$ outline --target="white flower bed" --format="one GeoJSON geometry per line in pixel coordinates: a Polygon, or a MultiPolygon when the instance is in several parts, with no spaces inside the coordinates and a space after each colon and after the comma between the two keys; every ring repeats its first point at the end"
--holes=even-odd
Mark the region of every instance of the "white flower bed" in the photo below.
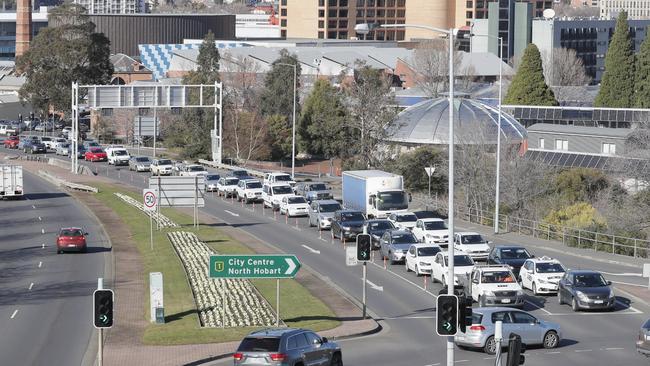
{"type": "Polygon", "coordinates": [[[165,228],[166,227],[178,227],[178,225],[170,219],[163,215],[156,212],[145,211],[144,204],[138,201],[127,195],[115,192],[114,194],[127,203],[137,208],[146,214],[153,217],[152,218],[156,221],[160,223],[161,227],[165,228]]]}
{"type": "Polygon", "coordinates": [[[179,256],[185,268],[190,285],[193,292],[202,325],[206,327],[232,327],[255,326],[273,326],[275,322],[275,311],[248,280],[238,279],[214,279],[209,277],[209,256],[216,253],[204,243],[199,240],[195,234],[188,232],[169,232],[168,237],[179,256]],[[222,306],[224,286],[226,295],[225,304],[225,319],[222,319],[222,306]]]}

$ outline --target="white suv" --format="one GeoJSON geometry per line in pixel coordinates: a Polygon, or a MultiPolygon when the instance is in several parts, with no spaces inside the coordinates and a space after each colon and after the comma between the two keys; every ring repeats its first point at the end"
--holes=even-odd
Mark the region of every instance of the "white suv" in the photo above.
{"type": "Polygon", "coordinates": [[[128,152],[125,148],[115,147],[108,147],[106,151],[108,162],[109,165],[128,165],[129,163],[130,156],[128,152]]]}
{"type": "Polygon", "coordinates": [[[558,260],[545,256],[540,258],[531,258],[526,260],[522,266],[519,273],[521,286],[529,289],[536,295],[541,294],[557,293],[559,280],[564,276],[566,270],[558,260]]]}
{"type": "Polygon", "coordinates": [[[430,244],[438,244],[447,246],[448,240],[448,228],[443,219],[435,218],[430,218],[428,219],[421,219],[417,220],[415,226],[412,230],[413,233],[420,242],[430,244]]]}
{"type": "Polygon", "coordinates": [[[290,174],[281,172],[272,172],[265,174],[263,183],[266,184],[289,184],[292,188],[296,183],[292,178],[290,174]]]}
{"type": "Polygon", "coordinates": [[[262,194],[262,198],[265,206],[271,208],[275,211],[279,210],[280,206],[282,202],[282,198],[288,196],[294,196],[293,191],[290,185],[286,184],[282,184],[264,184],[262,194]]]}
{"type": "Polygon", "coordinates": [[[460,250],[468,254],[475,260],[487,261],[488,256],[491,248],[489,247],[490,242],[484,239],[480,234],[473,232],[459,232],[454,234],[454,247],[456,250],[460,250]]]}
{"type": "Polygon", "coordinates": [[[238,201],[244,201],[247,203],[258,201],[256,202],[262,202],[262,185],[260,181],[256,179],[247,179],[239,181],[236,190],[236,194],[238,201]]]}
{"type": "Polygon", "coordinates": [[[170,159],[154,159],[151,164],[150,169],[151,167],[151,174],[155,176],[158,175],[172,175],[173,164],[170,159]]]}
{"type": "Polygon", "coordinates": [[[480,307],[493,306],[509,306],[523,308],[524,304],[524,293],[509,265],[491,265],[489,266],[475,266],[471,274],[470,282],[471,284],[471,296],[474,301],[478,302],[480,307]]]}

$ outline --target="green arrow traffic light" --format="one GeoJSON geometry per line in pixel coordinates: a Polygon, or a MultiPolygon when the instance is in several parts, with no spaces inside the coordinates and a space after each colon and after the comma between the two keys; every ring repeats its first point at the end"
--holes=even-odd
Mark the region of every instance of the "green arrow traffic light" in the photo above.
{"type": "Polygon", "coordinates": [[[114,295],[112,290],[95,290],[93,295],[94,323],[95,328],[108,328],[112,327],[113,323],[113,297],[114,295]]]}
{"type": "Polygon", "coordinates": [[[454,295],[440,295],[437,299],[437,325],[436,330],[439,335],[444,336],[452,336],[457,333],[458,315],[458,298],[454,295]]]}
{"type": "Polygon", "coordinates": [[[359,234],[356,238],[356,244],[357,260],[362,261],[367,261],[370,259],[371,245],[371,236],[368,234],[359,234]]]}

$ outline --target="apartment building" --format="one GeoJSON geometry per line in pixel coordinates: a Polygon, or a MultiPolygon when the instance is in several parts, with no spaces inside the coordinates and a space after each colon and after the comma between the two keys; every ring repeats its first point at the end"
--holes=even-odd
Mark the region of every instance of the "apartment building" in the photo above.
{"type": "Polygon", "coordinates": [[[628,19],[650,19],[650,0],[599,0],[600,19],[611,19],[617,17],[618,13],[622,11],[626,11],[628,15],[628,19]]]}
{"type": "Polygon", "coordinates": [[[146,8],[144,0],[74,0],[74,3],[81,5],[87,9],[89,14],[125,14],[144,13],[146,8]]]}

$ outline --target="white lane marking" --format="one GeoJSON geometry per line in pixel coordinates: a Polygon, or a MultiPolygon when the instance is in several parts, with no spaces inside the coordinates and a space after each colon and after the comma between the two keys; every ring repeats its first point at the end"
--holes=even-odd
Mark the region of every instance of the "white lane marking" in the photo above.
{"type": "Polygon", "coordinates": [[[382,319],[387,320],[391,320],[410,319],[436,319],[436,317],[434,316],[404,316],[402,317],[387,317],[382,319]]]}
{"type": "Polygon", "coordinates": [[[552,313],[541,307],[534,303],[527,300],[524,300],[524,302],[529,304],[536,308],[541,310],[545,312],[545,313],[549,315],[553,315],[552,313]]]}
{"type": "Polygon", "coordinates": [[[469,360],[458,360],[454,362],[459,363],[469,362],[469,360]]]}
{"type": "MultiPolygon", "coordinates": [[[[368,262],[370,263],[377,267],[397,277],[418,288],[418,289],[422,289],[422,286],[413,282],[406,278],[396,273],[389,269],[388,270],[384,270],[384,267],[377,264],[378,263],[372,262],[368,262]]],[[[438,296],[428,291],[425,292],[435,298],[438,296]]]]}
{"type": "Polygon", "coordinates": [[[608,351],[615,350],[623,350],[626,348],[618,347],[612,347],[608,348],[606,348],[604,349],[608,351]]]}
{"type": "Polygon", "coordinates": [[[559,354],[562,352],[558,351],[553,351],[549,352],[544,353],[546,354],[559,354]]]}
{"type": "Polygon", "coordinates": [[[15,309],[10,318],[13,319],[14,319],[18,312],[18,309],[15,309]]]}
{"type": "Polygon", "coordinates": [[[383,286],[379,286],[366,279],[366,283],[373,289],[378,291],[383,292],[383,286]]]}
{"type": "Polygon", "coordinates": [[[41,230],[42,235],[43,234],[45,234],[45,231],[43,227],[41,230]]]}
{"type": "Polygon", "coordinates": [[[45,247],[45,243],[42,243],[42,249],[46,248],[45,247]]]}
{"type": "Polygon", "coordinates": [[[330,242],[328,240],[321,238],[319,239],[324,242],[330,242]]]}
{"type": "Polygon", "coordinates": [[[42,217],[39,216],[38,219],[40,221],[42,221],[42,217]]]}
{"type": "Polygon", "coordinates": [[[434,364],[424,365],[427,366],[437,366],[442,364],[440,363],[436,363],[434,364]]]}
{"type": "Polygon", "coordinates": [[[225,210],[223,211],[233,216],[237,217],[241,216],[239,214],[232,212],[228,210],[225,210]]]}
{"type": "Polygon", "coordinates": [[[32,289],[34,285],[33,281],[31,284],[30,282],[30,285],[28,289],[31,290],[32,290],[32,289]]]}
{"type": "Polygon", "coordinates": [[[615,300],[617,301],[615,302],[624,307],[627,306],[628,306],[628,310],[629,310],[636,314],[642,314],[643,312],[633,307],[628,304],[626,304],[620,301],[621,300],[615,300]]]}
{"type": "Polygon", "coordinates": [[[575,350],[573,351],[577,353],[584,352],[590,352],[594,350],[591,349],[587,349],[583,350],[575,350]]]}
{"type": "Polygon", "coordinates": [[[649,285],[644,285],[636,284],[625,282],[615,281],[611,281],[612,283],[617,284],[621,284],[631,286],[647,288],[648,286],[649,285]]]}
{"type": "Polygon", "coordinates": [[[319,254],[322,253],[318,250],[316,250],[308,246],[303,244],[302,247],[303,247],[311,252],[315,254],[319,254]]]}
{"type": "Polygon", "coordinates": [[[290,226],[291,228],[296,230],[299,231],[303,231],[299,228],[294,226],[290,226]]]}
{"type": "Polygon", "coordinates": [[[616,276],[629,276],[642,277],[642,273],[611,273],[602,271],[600,272],[607,275],[616,276]]]}
{"type": "Polygon", "coordinates": [[[34,205],[31,206],[33,207],[31,208],[36,209],[36,206],[34,205]]]}
{"type": "Polygon", "coordinates": [[[39,261],[38,268],[41,268],[42,266],[42,261],[39,261]]]}

